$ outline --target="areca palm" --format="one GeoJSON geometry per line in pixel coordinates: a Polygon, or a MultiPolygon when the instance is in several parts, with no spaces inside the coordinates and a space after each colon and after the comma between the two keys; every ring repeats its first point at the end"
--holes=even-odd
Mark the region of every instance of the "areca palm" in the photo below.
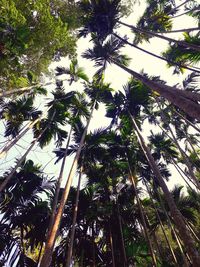
{"type": "Polygon", "coordinates": [[[78,62],[77,59],[73,59],[71,62],[70,66],[69,68],[59,67],[56,68],[56,75],[59,76],[65,74],[69,75],[70,77],[69,81],[69,85],[72,85],[73,82],[77,82],[80,79],[87,82],[89,81],[89,79],[85,73],[84,74],[84,69],[78,66],[78,62]]]}
{"type": "MultiPolygon", "coordinates": [[[[186,245],[187,241],[188,240],[184,240],[185,231],[187,231],[188,235],[190,236],[189,238],[193,244],[194,244],[191,236],[187,229],[181,214],[178,210],[174,201],[164,181],[161,173],[149,149],[145,143],[144,139],[141,132],[138,127],[137,123],[135,119],[135,113],[133,116],[131,113],[131,108],[129,111],[129,107],[131,107],[131,97],[128,90],[128,92],[126,92],[127,96],[127,101],[123,102],[126,103],[125,109],[128,113],[133,124],[133,129],[134,129],[140,145],[149,164],[158,182],[164,193],[167,202],[173,215],[174,220],[178,229],[180,233],[181,237],[188,249],[190,249],[188,245],[186,245]],[[185,229],[183,233],[182,231],[183,227],[185,229]],[[180,229],[180,224],[182,225],[180,229]],[[178,217],[175,216],[178,215],[178,217]],[[129,100],[130,97],[130,102],[129,100]]],[[[195,260],[196,255],[193,259],[195,263],[195,260]]],[[[135,91],[136,96],[137,95],[137,91],[135,91]]],[[[125,96],[124,99],[126,99],[125,96]]]]}
{"type": "MultiPolygon", "coordinates": [[[[98,1],[92,0],[94,1],[87,1],[81,2],[82,9],[88,13],[85,19],[86,23],[83,29],[80,31],[81,35],[85,36],[90,33],[96,34],[97,39],[102,43],[108,35],[113,35],[126,44],[130,45],[137,49],[162,60],[168,61],[168,64],[175,65],[179,68],[185,68],[190,70],[195,71],[195,69],[180,62],[174,62],[172,59],[163,57],[155,54],[138,46],[137,45],[138,41],[133,42],[128,42],[127,37],[125,38],[120,37],[117,33],[112,31],[120,25],[122,25],[131,28],[137,35],[141,34],[143,39],[149,40],[150,37],[157,37],[166,40],[166,41],[175,43],[187,48],[190,47],[193,52],[200,50],[197,44],[185,41],[181,41],[170,38],[166,36],[160,35],[153,31],[149,31],[145,27],[151,27],[150,21],[145,23],[148,24],[140,28],[140,23],[135,27],[123,22],[118,19],[122,16],[123,4],[118,0],[114,0],[110,1],[108,0],[98,1]]],[[[165,11],[161,11],[161,14],[155,14],[155,18],[153,19],[152,24],[157,24],[154,20],[158,19],[159,22],[157,26],[161,28],[163,25],[163,27],[168,29],[172,27],[172,23],[167,15],[164,17],[163,15],[165,11]],[[165,24],[165,19],[169,24],[167,28],[165,24]]],[[[147,16],[152,13],[152,6],[153,10],[157,8],[159,4],[165,6],[168,2],[166,3],[150,3],[150,13],[147,9],[147,16]]]]}
{"type": "MultiPolygon", "coordinates": [[[[39,241],[40,243],[43,237],[44,239],[45,227],[43,233],[37,233],[38,229],[37,228],[37,223],[39,223],[39,216],[42,216],[41,220],[46,221],[45,216],[40,215],[41,210],[39,208],[40,205],[44,205],[41,195],[50,196],[53,192],[53,186],[54,182],[53,179],[47,179],[41,171],[40,166],[34,165],[33,161],[29,160],[24,162],[20,169],[16,171],[12,180],[11,180],[3,194],[1,196],[1,212],[3,216],[1,220],[1,226],[6,229],[6,227],[10,228],[10,242],[7,243],[8,248],[2,249],[2,256],[5,252],[6,257],[4,258],[10,261],[10,265],[14,264],[21,252],[20,259],[24,258],[24,262],[29,261],[31,262],[31,259],[29,260],[27,252],[25,248],[25,238],[27,238],[27,242],[30,242],[33,251],[37,246],[39,241]],[[34,210],[35,214],[35,223],[31,215],[34,210]],[[35,236],[36,232],[38,236],[35,236]],[[10,254],[13,257],[9,257],[10,254]],[[14,251],[11,249],[14,248],[14,251]],[[35,233],[33,236],[33,232],[35,233]]],[[[44,206],[43,212],[48,212],[48,206],[44,206]]],[[[2,236],[3,238],[3,231],[2,236]]]]}
{"type": "Polygon", "coordinates": [[[153,91],[155,91],[176,106],[185,111],[185,113],[189,115],[194,118],[199,119],[200,113],[198,105],[195,103],[199,98],[199,94],[195,92],[191,92],[180,90],[175,87],[171,87],[166,85],[162,83],[156,82],[149,79],[145,76],[134,71],[126,67],[128,64],[128,56],[119,53],[120,48],[124,47],[124,43],[113,37],[112,36],[109,40],[102,45],[96,40],[94,42],[94,46],[92,49],[88,49],[84,54],[83,52],[83,57],[95,61],[95,66],[100,67],[98,72],[102,72],[106,69],[107,63],[113,64],[112,63],[116,65],[130,74],[136,79],[137,79],[153,91]]]}
{"type": "Polygon", "coordinates": [[[87,121],[86,125],[82,134],[80,142],[69,173],[64,192],[63,192],[59,207],[58,208],[52,228],[50,230],[49,237],[46,243],[46,248],[40,266],[44,266],[46,267],[50,265],[51,261],[52,254],[57,234],[61,220],[65,204],[67,200],[69,193],[70,188],[72,183],[73,177],[76,171],[81,152],[84,145],[85,139],[90,122],[92,118],[93,112],[94,110],[97,106],[98,101],[101,101],[102,98],[106,97],[107,94],[111,94],[110,91],[109,86],[105,86],[102,81],[103,80],[97,81],[94,80],[94,82],[86,88],[91,97],[91,106],[90,115],[87,121]]]}

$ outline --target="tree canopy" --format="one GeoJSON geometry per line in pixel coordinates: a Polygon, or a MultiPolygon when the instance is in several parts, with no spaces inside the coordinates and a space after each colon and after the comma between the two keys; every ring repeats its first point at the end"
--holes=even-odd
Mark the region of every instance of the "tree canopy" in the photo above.
{"type": "Polygon", "coordinates": [[[199,61],[200,57],[199,22],[199,4],[196,0],[177,1],[158,0],[154,1],[88,0],[73,1],[55,0],[22,1],[18,0],[2,0],[0,10],[0,123],[2,133],[0,139],[0,266],[33,267],[105,267],[180,267],[199,267],[200,257],[200,148],[199,144],[200,126],[199,61]],[[143,61],[143,70],[137,68],[137,62],[142,61],[142,54],[151,59],[151,70],[148,74],[148,59],[143,61]],[[157,69],[157,61],[165,63],[164,74],[157,69]],[[182,28],[177,28],[177,19],[183,22],[188,21],[182,28]],[[53,74],[49,72],[50,63],[53,69],[53,74]],[[47,82],[41,82],[44,75],[47,82]],[[84,40],[84,47],[79,45],[84,40]]]}

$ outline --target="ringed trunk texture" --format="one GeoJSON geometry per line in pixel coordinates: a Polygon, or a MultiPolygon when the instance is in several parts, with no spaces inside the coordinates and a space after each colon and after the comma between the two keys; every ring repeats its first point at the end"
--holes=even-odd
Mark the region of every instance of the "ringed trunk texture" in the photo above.
{"type": "Polygon", "coordinates": [[[113,58],[112,62],[130,74],[135,78],[139,80],[144,84],[149,87],[152,91],[156,91],[158,93],[173,104],[181,109],[187,114],[192,117],[198,119],[196,120],[200,120],[200,106],[193,101],[200,101],[200,94],[191,92],[184,91],[176,88],[177,87],[171,87],[167,85],[160,84],[156,82],[152,81],[140,74],[128,68],[120,63],[116,62],[113,58]]]}
{"type": "Polygon", "coordinates": [[[162,188],[166,201],[167,202],[172,216],[178,230],[181,238],[192,261],[193,265],[193,267],[199,267],[200,259],[200,257],[196,248],[195,243],[190,234],[190,233],[187,228],[183,218],[182,215],[178,209],[170,192],[164,180],[163,179],[159,169],[155,162],[153,157],[149,149],[146,145],[144,140],[132,115],[129,113],[130,116],[132,120],[133,126],[136,132],[138,140],[143,151],[151,167],[153,172],[157,179],[161,188],[162,188]]]}
{"type": "Polygon", "coordinates": [[[95,103],[94,103],[92,108],[91,113],[84,131],[75,157],[72,164],[68,177],[64,191],[62,195],[61,201],[57,211],[53,225],[47,241],[45,245],[45,249],[44,254],[41,261],[40,267],[49,267],[51,263],[52,257],[52,255],[56,239],[59,228],[63,213],[66,202],[68,198],[69,193],[73,178],[75,174],[80,156],[81,151],[84,144],[86,133],[87,135],[87,130],[89,126],[92,116],[95,105],[95,103]]]}

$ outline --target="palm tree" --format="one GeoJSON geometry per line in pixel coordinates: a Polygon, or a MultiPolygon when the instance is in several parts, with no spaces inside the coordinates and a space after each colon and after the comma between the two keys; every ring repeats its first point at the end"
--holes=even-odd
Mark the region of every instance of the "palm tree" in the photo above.
{"type": "MultiPolygon", "coordinates": [[[[21,167],[18,171],[16,171],[12,179],[1,196],[2,201],[1,210],[2,215],[1,224],[2,229],[11,229],[7,232],[10,236],[6,246],[1,251],[1,256],[5,254],[5,260],[6,264],[14,265],[20,255],[19,261],[29,262],[36,265],[29,257],[26,250],[26,246],[25,244],[30,242],[32,250],[33,252],[39,244],[43,242],[45,231],[45,224],[47,223],[49,210],[48,205],[48,199],[44,203],[41,196],[41,195],[50,197],[53,192],[53,187],[54,183],[53,179],[50,179],[43,174],[41,170],[41,166],[35,165],[32,160],[24,161],[21,167]],[[43,224],[44,227],[42,231],[38,231],[39,222],[43,224]],[[32,215],[34,211],[34,218],[32,215]]],[[[2,236],[5,240],[4,234],[2,231],[2,236]]],[[[6,172],[5,174],[2,178],[6,177],[6,172]]]]}
{"type": "MultiPolygon", "coordinates": [[[[137,95],[137,90],[134,91],[134,86],[132,87],[130,86],[130,82],[125,88],[126,96],[121,95],[124,99],[125,110],[128,114],[132,122],[135,133],[142,150],[155,176],[158,183],[162,189],[171,212],[177,228],[184,243],[195,264],[196,260],[196,256],[198,258],[197,252],[195,248],[194,242],[186,226],[181,214],[178,209],[166,184],[158,167],[149,149],[145,143],[144,139],[141,132],[138,127],[138,126],[134,117],[137,116],[132,111],[137,113],[137,102],[132,104],[131,100],[134,99],[134,95],[137,95]],[[194,251],[190,251],[190,243],[191,241],[194,251]],[[185,234],[189,236],[187,240],[185,238],[185,234]],[[189,239],[190,241],[188,244],[186,244],[189,239]],[[187,234],[186,233],[187,230],[187,234]]],[[[145,105],[148,101],[148,94],[145,94],[145,92],[148,92],[147,89],[142,87],[140,91],[144,90],[143,95],[139,91],[141,98],[138,97],[139,104],[138,113],[140,110],[140,105],[145,105]]],[[[121,106],[118,106],[118,110],[120,110],[121,106]]],[[[118,103],[122,102],[124,100],[118,102],[118,103]]],[[[115,111],[116,113],[116,108],[115,111]]]]}
{"type": "MultiPolygon", "coordinates": [[[[150,37],[157,37],[165,40],[171,43],[172,42],[179,45],[187,48],[191,48],[192,51],[200,51],[199,46],[187,41],[179,41],[156,33],[145,28],[147,23],[149,22],[145,22],[145,27],[140,27],[138,22],[137,27],[132,26],[121,21],[120,18],[122,15],[122,5],[121,1],[117,0],[107,1],[97,1],[85,1],[81,3],[81,8],[87,13],[85,26],[81,30],[79,34],[85,36],[90,33],[96,34],[98,40],[102,43],[106,38],[108,36],[112,34],[113,35],[126,44],[130,45],[137,49],[156,57],[162,60],[168,61],[169,59],[169,64],[175,65],[180,68],[184,68],[195,71],[195,69],[175,61],[170,62],[170,58],[167,59],[164,57],[159,56],[151,52],[137,46],[138,42],[145,38],[148,42],[150,37]],[[127,38],[121,38],[116,32],[112,31],[120,25],[122,25],[130,28],[136,33],[142,34],[142,37],[137,35],[133,44],[127,41],[127,38]]],[[[165,21],[161,21],[159,26],[160,28],[165,27],[165,21]]],[[[154,2],[152,3],[153,11],[155,8],[154,2]]],[[[154,17],[159,16],[157,13],[154,17]]],[[[172,24],[168,27],[171,28],[172,24]]],[[[147,12],[147,16],[149,15],[147,12]]]]}
{"type": "Polygon", "coordinates": [[[5,120],[6,120],[6,126],[5,137],[10,136],[14,139],[9,142],[1,149],[0,156],[4,156],[8,152],[10,148],[14,146],[17,142],[34,124],[38,122],[40,116],[41,116],[42,112],[37,110],[33,105],[33,97],[28,96],[30,97],[23,97],[18,99],[14,101],[12,100],[6,103],[2,103],[2,108],[0,113],[0,117],[5,120]],[[29,121],[30,119],[30,122],[24,127],[22,127],[24,121],[29,121]]]}
{"type": "Polygon", "coordinates": [[[104,85],[101,79],[100,83],[95,81],[90,85],[86,88],[87,93],[89,94],[92,99],[90,114],[83,132],[81,138],[77,151],[72,164],[64,190],[62,196],[57,212],[52,229],[50,229],[49,237],[46,243],[45,251],[40,265],[42,267],[47,267],[49,266],[51,262],[52,254],[57,234],[61,220],[63,212],[69,193],[70,188],[72,183],[73,177],[75,174],[82,149],[84,145],[85,139],[90,122],[92,118],[93,112],[98,102],[108,94],[110,97],[110,90],[108,85],[104,85]]]}
{"type": "Polygon", "coordinates": [[[92,60],[96,62],[96,66],[102,67],[98,72],[104,72],[107,63],[113,63],[127,72],[140,81],[149,88],[153,91],[155,91],[176,106],[183,110],[187,114],[194,118],[198,119],[200,118],[200,114],[199,108],[195,101],[199,101],[199,94],[195,92],[191,92],[180,90],[175,87],[171,87],[167,85],[153,81],[149,79],[144,75],[138,73],[126,67],[128,63],[127,60],[128,60],[127,56],[119,53],[119,49],[125,45],[117,39],[112,36],[109,40],[102,45],[95,39],[94,42],[94,48],[90,49],[83,53],[83,57],[92,60]]]}
{"type": "MultiPolygon", "coordinates": [[[[86,107],[87,107],[87,102],[85,99],[84,94],[76,93],[76,97],[75,95],[71,100],[71,104],[70,107],[71,111],[71,115],[68,115],[70,124],[71,124],[67,142],[66,147],[63,151],[63,157],[62,164],[60,170],[59,176],[57,180],[57,182],[55,194],[52,206],[52,213],[51,218],[49,224],[49,231],[48,235],[50,234],[53,223],[55,219],[57,206],[58,205],[58,201],[60,189],[63,178],[65,164],[68,153],[70,141],[72,137],[72,134],[73,130],[77,128],[77,124],[79,124],[79,121],[82,115],[83,116],[87,119],[89,118],[89,112],[86,107]]],[[[67,109],[68,104],[64,101],[67,109]]]]}
{"type": "Polygon", "coordinates": [[[69,68],[59,67],[56,68],[56,76],[60,76],[61,75],[66,74],[70,76],[69,83],[69,85],[72,85],[73,82],[77,82],[80,78],[81,79],[84,81],[89,82],[89,78],[87,76],[84,72],[84,69],[78,66],[78,62],[77,59],[73,59],[71,62],[70,66],[69,68]]]}

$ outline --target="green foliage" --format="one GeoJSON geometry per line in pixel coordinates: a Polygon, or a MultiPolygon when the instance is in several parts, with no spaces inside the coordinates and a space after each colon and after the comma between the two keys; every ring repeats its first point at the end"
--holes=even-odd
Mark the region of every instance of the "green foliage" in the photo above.
{"type": "MultiPolygon", "coordinates": [[[[172,44],[163,54],[163,55],[165,58],[175,62],[179,63],[183,65],[192,64],[190,63],[197,64],[200,60],[200,52],[194,50],[190,48],[184,47],[180,46],[182,45],[172,44]]],[[[200,41],[199,34],[192,36],[188,33],[184,33],[184,41],[190,44],[200,45],[200,41]]],[[[182,68],[175,67],[175,73],[181,71],[182,73],[184,69],[182,68]]],[[[171,66],[174,64],[168,63],[169,66],[171,66]]]]}
{"type": "Polygon", "coordinates": [[[63,56],[74,54],[75,49],[75,39],[70,32],[70,27],[64,19],[65,16],[75,18],[67,13],[69,10],[63,10],[64,6],[62,1],[41,0],[39,1],[25,1],[1,0],[0,17],[0,75],[1,79],[0,86],[8,90],[11,88],[27,86],[37,79],[41,72],[46,72],[48,66],[53,59],[57,59],[63,56]],[[62,9],[62,14],[58,13],[62,9]],[[55,8],[58,3],[59,7],[55,8]]]}

